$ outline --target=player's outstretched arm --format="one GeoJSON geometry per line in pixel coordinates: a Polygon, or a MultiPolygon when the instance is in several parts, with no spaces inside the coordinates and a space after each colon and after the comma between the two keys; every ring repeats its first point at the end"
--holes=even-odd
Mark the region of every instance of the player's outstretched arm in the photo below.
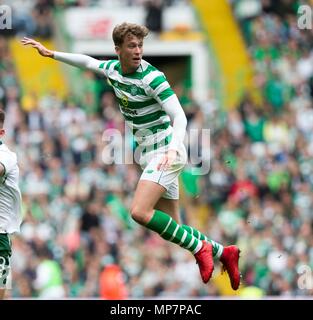
{"type": "Polygon", "coordinates": [[[38,53],[43,56],[53,58],[53,51],[48,49],[44,47],[41,43],[29,38],[25,37],[21,40],[21,41],[23,45],[30,45],[34,48],[37,49],[38,53]]]}
{"type": "Polygon", "coordinates": [[[102,74],[102,69],[98,69],[100,65],[103,61],[98,60],[86,55],[81,54],[67,53],[55,51],[50,50],[46,48],[39,42],[29,38],[24,37],[21,41],[23,45],[30,45],[37,50],[39,54],[45,57],[49,57],[62,62],[78,67],[88,69],[97,73],[102,74]]]}

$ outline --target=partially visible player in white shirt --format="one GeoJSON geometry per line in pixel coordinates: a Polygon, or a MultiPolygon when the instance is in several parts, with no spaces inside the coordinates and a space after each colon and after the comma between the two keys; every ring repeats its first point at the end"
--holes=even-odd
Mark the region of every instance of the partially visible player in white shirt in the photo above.
{"type": "Polygon", "coordinates": [[[21,210],[21,194],[19,188],[19,171],[16,154],[9,149],[2,141],[5,134],[4,126],[5,112],[0,109],[0,299],[3,299],[5,294],[5,289],[9,287],[10,283],[9,279],[10,275],[10,257],[12,253],[10,234],[20,231],[20,225],[22,221],[21,210]]]}

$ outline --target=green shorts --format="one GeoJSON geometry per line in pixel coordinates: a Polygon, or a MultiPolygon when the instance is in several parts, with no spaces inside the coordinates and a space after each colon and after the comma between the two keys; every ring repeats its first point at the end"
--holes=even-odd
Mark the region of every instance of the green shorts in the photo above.
{"type": "Polygon", "coordinates": [[[11,248],[11,241],[8,234],[0,234],[0,289],[7,288],[8,288],[8,282],[7,280],[9,275],[10,269],[10,258],[12,253],[11,248]]]}

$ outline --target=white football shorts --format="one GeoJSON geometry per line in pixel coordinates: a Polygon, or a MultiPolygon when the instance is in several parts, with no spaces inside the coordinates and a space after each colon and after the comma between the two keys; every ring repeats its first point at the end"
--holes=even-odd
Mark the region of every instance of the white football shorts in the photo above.
{"type": "Polygon", "coordinates": [[[166,151],[166,150],[161,151],[157,150],[156,151],[147,153],[144,157],[145,161],[141,161],[141,168],[144,170],[139,180],[147,180],[158,183],[166,189],[165,193],[163,194],[162,198],[169,199],[179,199],[179,182],[178,178],[185,165],[187,161],[187,152],[185,147],[182,143],[178,151],[178,155],[176,159],[172,165],[168,170],[157,170],[157,167],[160,162],[166,151]]]}

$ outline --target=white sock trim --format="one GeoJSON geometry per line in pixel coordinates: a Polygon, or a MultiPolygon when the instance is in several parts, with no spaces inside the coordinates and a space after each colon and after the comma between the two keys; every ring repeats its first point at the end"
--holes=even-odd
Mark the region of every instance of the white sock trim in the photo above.
{"type": "Polygon", "coordinates": [[[171,216],[170,219],[167,225],[160,235],[161,236],[164,234],[170,225],[172,221],[172,220],[171,216]]]}
{"type": "Polygon", "coordinates": [[[167,241],[172,241],[176,235],[177,232],[179,228],[179,225],[177,225],[174,231],[173,236],[167,241]]]}
{"type": "Polygon", "coordinates": [[[223,252],[224,247],[222,245],[218,244],[215,242],[214,243],[218,245],[218,250],[215,256],[215,257],[220,258],[223,252]]]}
{"type": "Polygon", "coordinates": [[[187,249],[189,249],[193,244],[196,238],[194,237],[193,236],[190,242],[186,248],[187,249]]]}
{"type": "Polygon", "coordinates": [[[185,229],[182,237],[182,239],[179,243],[179,245],[182,245],[186,238],[188,233],[185,229]]]}
{"type": "Polygon", "coordinates": [[[202,241],[199,241],[198,245],[196,247],[193,251],[192,253],[195,254],[198,252],[199,252],[203,245],[202,241]]]}

